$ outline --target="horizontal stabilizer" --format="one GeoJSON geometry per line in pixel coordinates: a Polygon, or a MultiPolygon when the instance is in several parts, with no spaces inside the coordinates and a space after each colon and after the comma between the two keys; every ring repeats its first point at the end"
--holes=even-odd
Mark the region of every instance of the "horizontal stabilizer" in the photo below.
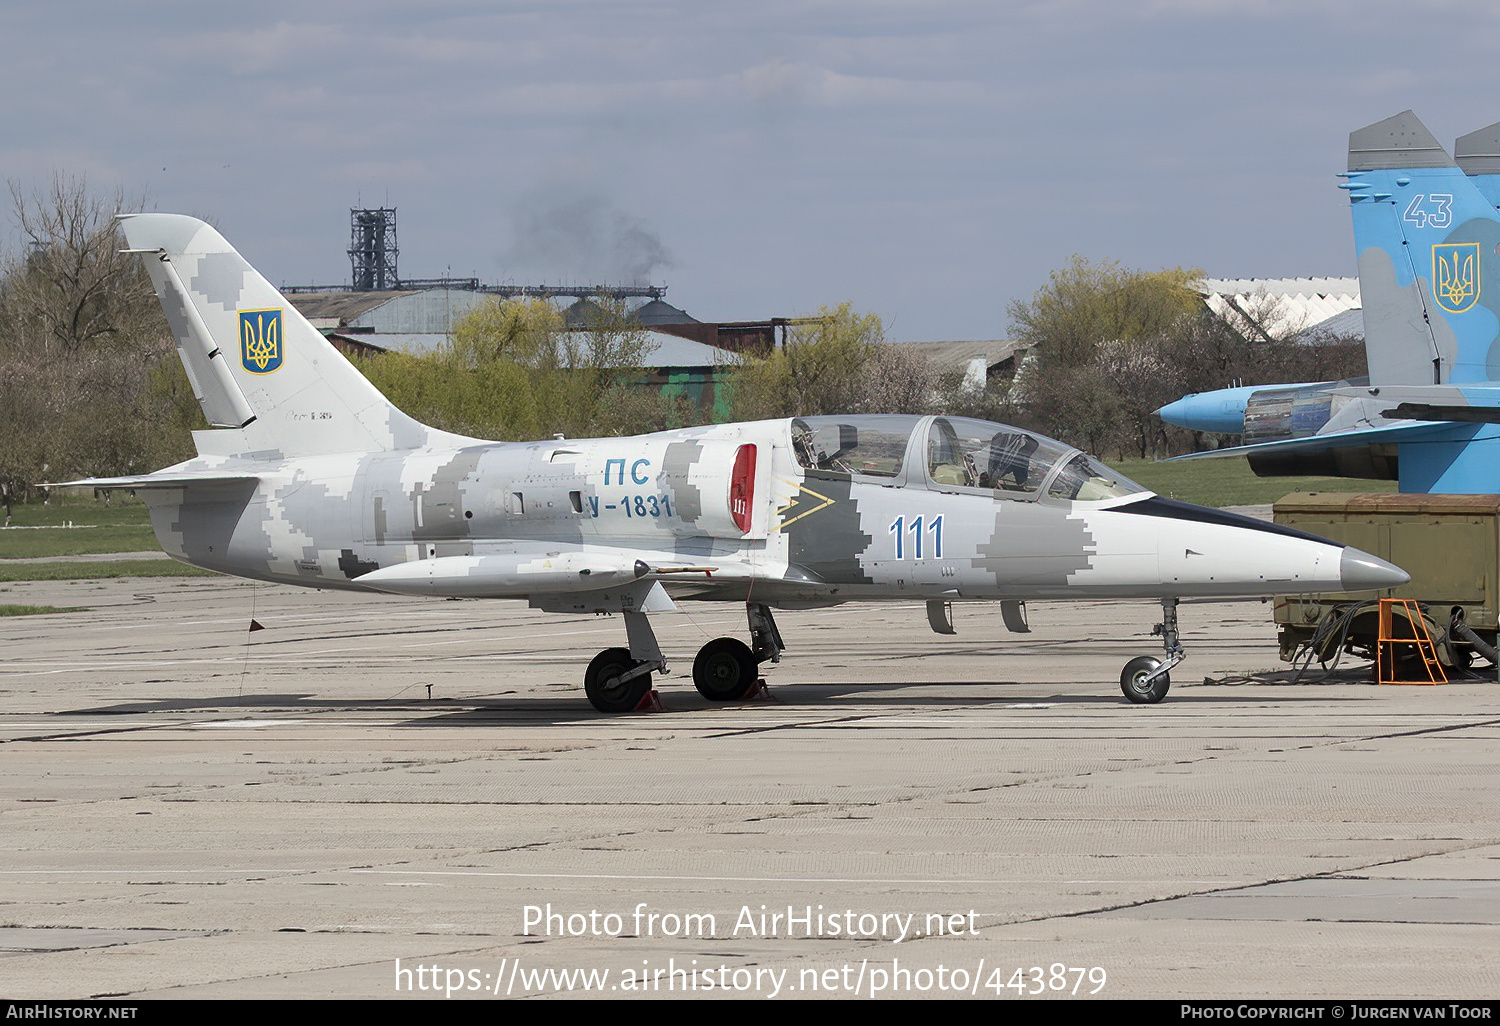
{"type": "Polygon", "coordinates": [[[40,487],[90,487],[101,490],[114,489],[131,489],[136,490],[178,488],[190,486],[236,485],[253,484],[259,482],[261,476],[253,474],[229,474],[206,472],[199,473],[185,472],[102,478],[90,478],[64,482],[46,483],[40,487]]]}

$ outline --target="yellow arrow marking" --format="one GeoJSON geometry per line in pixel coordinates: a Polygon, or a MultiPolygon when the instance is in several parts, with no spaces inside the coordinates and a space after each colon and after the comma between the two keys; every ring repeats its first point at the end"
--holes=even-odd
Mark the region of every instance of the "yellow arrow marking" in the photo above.
{"type": "MultiPolygon", "coordinates": [[[[799,492],[816,497],[821,503],[789,519],[784,519],[773,531],[780,530],[801,519],[834,504],[835,500],[822,495],[808,488],[804,485],[799,485],[799,492]]],[[[799,495],[794,495],[790,503],[776,511],[782,516],[799,504],[799,495]]]]}

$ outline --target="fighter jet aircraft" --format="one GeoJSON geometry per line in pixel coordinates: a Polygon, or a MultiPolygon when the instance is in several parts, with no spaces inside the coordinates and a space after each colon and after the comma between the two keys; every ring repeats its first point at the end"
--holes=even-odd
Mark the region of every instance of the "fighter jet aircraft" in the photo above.
{"type": "Polygon", "coordinates": [[[195,432],[198,457],[151,474],[70,483],[133,490],[145,500],[163,549],[179,560],[229,574],[286,584],[416,595],[525,599],[543,611],[623,614],[627,645],[599,652],[583,677],[587,697],[602,712],[636,709],[667,664],[648,617],[683,598],[741,603],[747,608],[749,644],[727,636],[704,644],[693,662],[694,687],[713,701],[743,698],[757,685],[760,664],[779,661],[785,646],[772,612],[868,600],[925,600],[932,629],[952,634],[951,601],[999,600],[1008,627],[1026,630],[1021,602],[1029,598],[1150,598],[1162,601],[1165,658],[1137,657],[1121,672],[1122,691],[1134,703],[1160,702],[1182,653],[1177,626],[1178,599],[1380,589],[1405,583],[1407,573],[1369,554],[1283,527],[1158,497],[1073,448],[1018,428],[954,416],[810,417],[694,428],[626,438],[498,443],[422,426],[392,405],[211,227],[186,215],[138,214],[123,219],[130,248],[144,255],[194,389],[214,430],[195,432]]]}
{"type": "Polygon", "coordinates": [[[1398,479],[1401,492],[1484,493],[1500,492],[1500,337],[1497,245],[1500,241],[1500,122],[1458,138],[1452,157],[1410,110],[1351,132],[1343,184],[1350,200],[1365,326],[1369,383],[1327,382],[1241,387],[1187,396],[1156,411],[1165,421],[1194,429],[1243,434],[1244,445],[1182,458],[1186,460],[1246,455],[1258,474],[1311,474],[1398,479]]]}

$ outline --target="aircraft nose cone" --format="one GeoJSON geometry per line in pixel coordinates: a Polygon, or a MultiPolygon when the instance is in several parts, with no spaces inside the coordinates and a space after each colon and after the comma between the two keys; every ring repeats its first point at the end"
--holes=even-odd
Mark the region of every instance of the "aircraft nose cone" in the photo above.
{"type": "Polygon", "coordinates": [[[1188,414],[1192,405],[1191,401],[1194,397],[1190,395],[1179,399],[1165,405],[1154,411],[1155,415],[1168,423],[1181,426],[1181,422],[1188,414]]]}
{"type": "Polygon", "coordinates": [[[1407,572],[1384,560],[1352,547],[1345,547],[1341,558],[1340,573],[1342,589],[1349,592],[1378,590],[1400,586],[1411,579],[1407,572]]]}

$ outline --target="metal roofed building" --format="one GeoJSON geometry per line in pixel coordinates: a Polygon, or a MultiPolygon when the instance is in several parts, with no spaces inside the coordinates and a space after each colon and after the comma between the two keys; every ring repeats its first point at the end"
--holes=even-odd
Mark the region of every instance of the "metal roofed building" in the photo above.
{"type": "Polygon", "coordinates": [[[1362,316],[1349,316],[1351,311],[1361,311],[1358,277],[1315,277],[1310,278],[1250,279],[1203,279],[1196,284],[1210,311],[1243,328],[1259,322],[1275,334],[1363,336],[1362,316]]]}
{"type": "Polygon", "coordinates": [[[489,299],[484,293],[452,288],[436,288],[419,290],[305,293],[288,295],[289,301],[320,330],[336,330],[344,334],[396,335],[434,335],[446,337],[458,320],[489,299]]]}
{"type": "Polygon", "coordinates": [[[989,380],[996,377],[1012,378],[1030,350],[1025,343],[1011,340],[939,341],[913,341],[894,343],[924,356],[933,370],[940,374],[964,373],[966,384],[981,388],[989,380]]]}
{"type": "MultiPolygon", "coordinates": [[[[434,351],[448,340],[455,324],[474,309],[493,298],[488,293],[454,288],[436,288],[417,290],[298,292],[286,298],[345,354],[364,357],[392,350],[418,355],[434,351]]],[[[717,325],[700,322],[658,298],[632,312],[646,336],[646,344],[637,364],[644,372],[639,385],[670,395],[679,395],[722,420],[727,416],[726,396],[720,386],[733,368],[745,360],[740,353],[711,344],[718,336],[717,325]]],[[[585,327],[592,300],[582,298],[563,311],[565,323],[575,330],[585,327]]]]}

